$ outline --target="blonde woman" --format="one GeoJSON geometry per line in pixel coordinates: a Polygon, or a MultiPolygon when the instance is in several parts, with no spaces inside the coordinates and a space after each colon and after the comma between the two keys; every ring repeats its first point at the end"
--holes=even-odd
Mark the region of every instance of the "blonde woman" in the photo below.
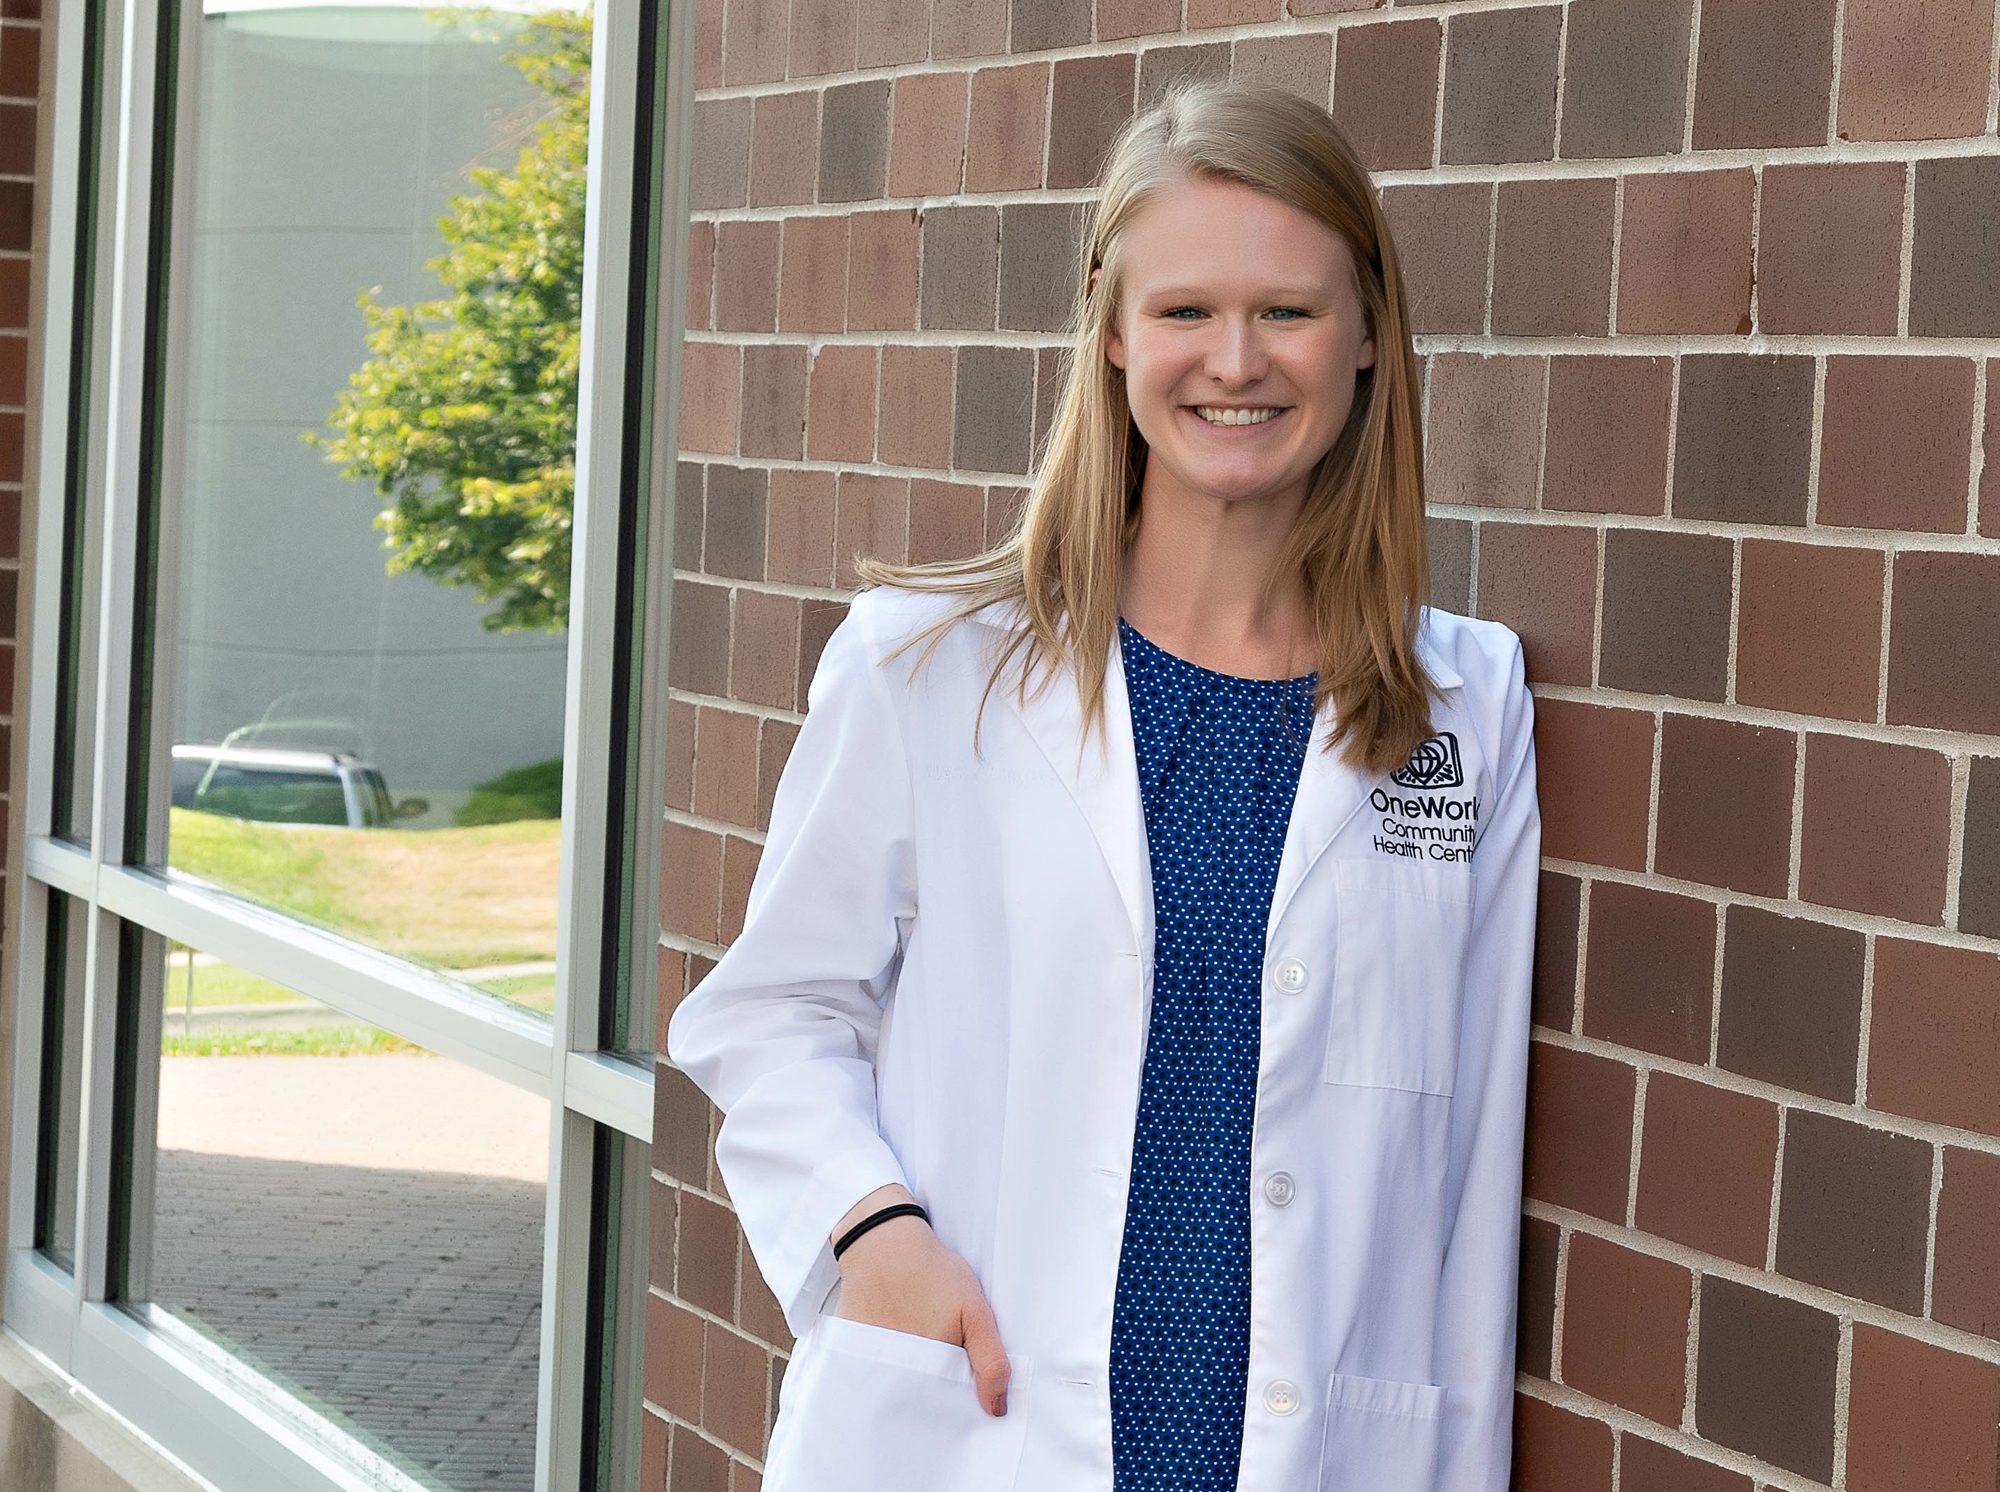
{"type": "Polygon", "coordinates": [[[1512,631],[1428,607],[1418,374],[1395,252],[1367,173],[1325,111],[1276,89],[1181,85],[1127,126],[1110,153],[1081,274],[1061,406],[1017,527],[1000,547],[960,563],[864,567],[869,582],[826,646],[777,796],[742,935],[672,1016],[668,1053],[723,1110],[716,1160],[757,1262],[796,1336],[767,1453],[765,1492],[1499,1492],[1508,1484],[1529,988],[1539,843],[1530,698],[1512,631]]]}

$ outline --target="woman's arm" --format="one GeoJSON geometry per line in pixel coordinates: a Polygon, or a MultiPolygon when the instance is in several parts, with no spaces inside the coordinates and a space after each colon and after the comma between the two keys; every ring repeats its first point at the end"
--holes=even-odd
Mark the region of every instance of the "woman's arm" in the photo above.
{"type": "Polygon", "coordinates": [[[1436,1492],[1507,1492],[1510,1471],[1526,1081],[1535,914],[1539,881],[1540,831],[1533,739],[1533,706],[1517,637],[1509,660],[1494,807],[1473,854],[1479,877],[1465,968],[1459,1067],[1452,1112],[1450,1196],[1457,1199],[1442,1270],[1436,1330],[1436,1359],[1447,1396],[1436,1492]]]}
{"type": "Polygon", "coordinates": [[[839,1222],[873,1191],[908,1181],[876,1124],[874,1055],[899,947],[899,925],[917,914],[911,788],[900,722],[878,660],[870,593],[863,592],[828,639],[808,691],[808,712],[777,787],[765,847],[749,893],[744,928],[718,963],[672,1014],[667,1033],[668,1055],[725,1113],[716,1144],[716,1160],[755,1259],[795,1335],[803,1334],[838,1276],[829,1241],[839,1222]]]}

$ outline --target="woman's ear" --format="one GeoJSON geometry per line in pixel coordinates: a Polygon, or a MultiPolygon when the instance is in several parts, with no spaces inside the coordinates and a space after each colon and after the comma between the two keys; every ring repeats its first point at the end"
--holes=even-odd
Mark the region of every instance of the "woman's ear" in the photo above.
{"type": "MultiPolygon", "coordinates": [[[[1123,340],[1114,321],[1108,323],[1104,338],[1107,360],[1122,370],[1125,366],[1125,352],[1123,340]]],[[[1102,272],[1101,267],[1091,269],[1088,282],[1092,292],[1096,290],[1102,272]]]]}

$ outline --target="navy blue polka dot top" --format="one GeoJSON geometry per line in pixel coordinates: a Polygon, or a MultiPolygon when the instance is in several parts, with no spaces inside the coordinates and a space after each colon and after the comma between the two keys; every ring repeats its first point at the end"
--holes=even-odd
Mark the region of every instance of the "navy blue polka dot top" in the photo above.
{"type": "Polygon", "coordinates": [[[1261,973],[1274,883],[1311,727],[1314,675],[1265,680],[1220,673],[1179,658],[1149,641],[1121,617],[1119,627],[1152,870],[1155,913],[1154,992],[1136,1123],[1128,1208],[1115,1298],[1110,1364],[1116,1492],[1234,1492],[1238,1477],[1249,1355],[1250,1258],[1249,1225],[1250,1155],[1259,1059],[1261,973]]]}

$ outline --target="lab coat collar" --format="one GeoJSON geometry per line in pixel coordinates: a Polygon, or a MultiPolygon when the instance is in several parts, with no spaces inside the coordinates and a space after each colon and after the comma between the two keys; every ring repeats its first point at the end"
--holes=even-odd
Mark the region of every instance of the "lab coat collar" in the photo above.
{"type": "MultiPolygon", "coordinates": [[[[1072,680],[1056,677],[1022,704],[1009,684],[995,690],[1019,715],[1031,737],[1077,803],[1098,844],[1132,925],[1138,956],[1150,958],[1154,933],[1150,862],[1122,650],[1114,630],[1104,681],[1105,726],[1100,747],[1084,748],[1081,704],[1072,680]]],[[[1387,774],[1368,775],[1325,747],[1333,729],[1330,711],[1322,709],[1316,719],[1302,768],[1275,881],[1269,927],[1277,929],[1291,898],[1322,853],[1387,774]]],[[[1460,688],[1463,679],[1438,648],[1431,613],[1424,611],[1418,635],[1418,649],[1432,678],[1444,689],[1460,688]]],[[[1003,632],[1020,623],[1020,602],[1005,599],[980,608],[971,619],[1003,632]]]]}

